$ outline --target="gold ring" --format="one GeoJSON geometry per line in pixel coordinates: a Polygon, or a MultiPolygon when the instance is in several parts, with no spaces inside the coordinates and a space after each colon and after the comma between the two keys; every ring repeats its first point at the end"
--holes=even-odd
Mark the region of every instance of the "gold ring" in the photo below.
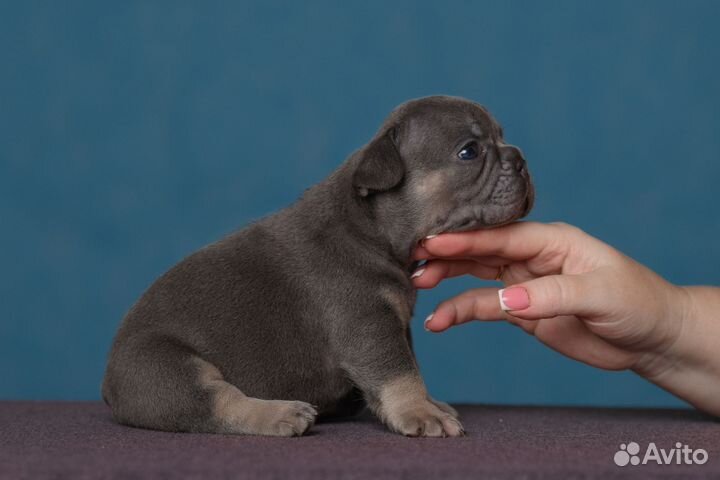
{"type": "Polygon", "coordinates": [[[495,278],[496,281],[502,281],[502,276],[504,273],[505,269],[505,265],[501,265],[495,278]]]}

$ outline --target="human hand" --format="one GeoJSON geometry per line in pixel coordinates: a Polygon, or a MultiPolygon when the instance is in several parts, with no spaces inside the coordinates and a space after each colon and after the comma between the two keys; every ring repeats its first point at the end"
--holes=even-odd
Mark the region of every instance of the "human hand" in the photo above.
{"type": "Polygon", "coordinates": [[[497,288],[477,288],[443,302],[426,322],[426,329],[435,332],[472,320],[505,320],[521,328],[552,348],[567,356],[597,367],[614,370],[633,368],[650,377],[666,364],[657,360],[660,354],[669,350],[678,338],[687,307],[687,291],[669,283],[650,270],[597,239],[570,225],[521,222],[494,229],[441,235],[427,240],[414,252],[417,260],[425,259],[429,262],[416,270],[413,281],[417,288],[432,288],[446,278],[467,274],[491,281],[501,272],[501,282],[511,286],[500,292],[509,312],[501,309],[497,288]]]}

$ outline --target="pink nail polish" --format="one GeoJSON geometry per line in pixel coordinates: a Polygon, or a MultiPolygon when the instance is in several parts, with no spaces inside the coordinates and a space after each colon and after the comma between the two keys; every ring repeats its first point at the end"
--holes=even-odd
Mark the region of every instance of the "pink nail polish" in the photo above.
{"type": "Polygon", "coordinates": [[[511,287],[503,289],[498,292],[499,296],[500,304],[502,310],[505,311],[524,310],[530,306],[529,296],[526,289],[523,287],[518,286],[516,287],[511,287]]]}

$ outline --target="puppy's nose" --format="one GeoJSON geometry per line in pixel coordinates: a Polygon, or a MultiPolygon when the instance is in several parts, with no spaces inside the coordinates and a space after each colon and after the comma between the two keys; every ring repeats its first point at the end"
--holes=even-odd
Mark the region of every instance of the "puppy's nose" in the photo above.
{"type": "Polygon", "coordinates": [[[510,145],[501,147],[501,166],[503,170],[514,170],[520,173],[524,172],[526,163],[521,151],[517,147],[510,145]]]}

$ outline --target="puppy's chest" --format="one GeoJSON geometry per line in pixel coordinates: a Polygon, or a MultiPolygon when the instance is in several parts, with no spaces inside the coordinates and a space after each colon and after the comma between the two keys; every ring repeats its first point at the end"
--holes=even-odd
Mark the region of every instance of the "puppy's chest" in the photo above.
{"type": "Polygon", "coordinates": [[[413,289],[406,289],[401,287],[385,286],[380,289],[379,294],[383,300],[389,304],[397,317],[404,326],[408,327],[412,318],[416,299],[416,291],[413,289]]]}

